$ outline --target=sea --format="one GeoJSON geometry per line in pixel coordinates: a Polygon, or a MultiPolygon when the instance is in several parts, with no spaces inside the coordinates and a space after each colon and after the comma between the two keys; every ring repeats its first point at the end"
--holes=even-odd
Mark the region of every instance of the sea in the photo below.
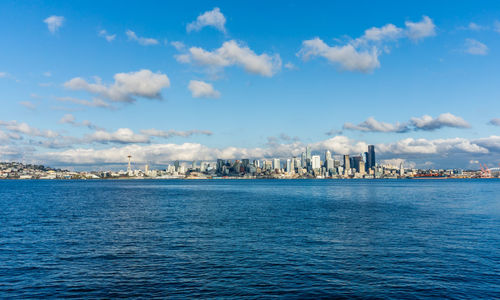
{"type": "Polygon", "coordinates": [[[75,180],[0,180],[0,299],[36,298],[93,298],[189,299],[193,298],[240,299],[324,299],[339,298],[420,299],[424,298],[487,299],[500,298],[500,180],[493,179],[400,180],[75,180]]]}

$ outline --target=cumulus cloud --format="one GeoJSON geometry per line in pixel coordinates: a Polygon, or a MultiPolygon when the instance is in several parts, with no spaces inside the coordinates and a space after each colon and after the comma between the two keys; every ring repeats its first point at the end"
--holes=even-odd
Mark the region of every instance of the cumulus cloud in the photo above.
{"type": "Polygon", "coordinates": [[[428,115],[425,115],[420,118],[411,118],[411,122],[414,127],[419,130],[423,130],[430,131],[438,129],[445,127],[462,128],[469,128],[470,124],[460,117],[454,115],[450,113],[444,113],[435,118],[428,115]]]}
{"type": "Polygon", "coordinates": [[[413,130],[433,131],[444,127],[463,128],[468,128],[471,126],[463,119],[450,113],[444,113],[435,118],[428,115],[425,115],[419,118],[415,117],[411,118],[410,121],[403,123],[398,122],[394,124],[382,122],[378,121],[372,117],[370,117],[366,120],[356,125],[348,122],[343,125],[343,130],[351,130],[367,132],[389,132],[404,133],[413,130]]]}
{"type": "Polygon", "coordinates": [[[169,43],[177,50],[180,51],[184,49],[185,48],[185,44],[183,42],[179,41],[173,41],[169,43]]]}
{"type": "Polygon", "coordinates": [[[361,42],[370,41],[374,41],[378,42],[388,40],[394,40],[400,38],[404,30],[392,24],[388,24],[384,26],[379,28],[378,27],[374,27],[367,29],[362,37],[357,40],[361,42]]]}
{"type": "Polygon", "coordinates": [[[150,141],[149,137],[142,134],[138,134],[134,133],[131,129],[127,128],[121,128],[113,132],[108,132],[104,130],[98,130],[91,134],[86,137],[89,142],[110,143],[118,143],[122,144],[133,143],[149,143],[150,141]]]}
{"type": "MultiPolygon", "coordinates": [[[[31,156],[48,163],[60,165],[84,165],[119,164],[125,162],[128,155],[132,155],[135,162],[142,163],[166,164],[174,160],[188,161],[197,160],[214,161],[218,158],[231,159],[253,158],[257,159],[282,158],[289,158],[293,156],[300,156],[306,145],[297,139],[277,138],[263,147],[247,148],[227,146],[222,148],[212,147],[197,143],[169,144],[150,144],[150,137],[155,136],[168,138],[174,136],[190,136],[190,131],[183,132],[167,131],[152,129],[145,130],[138,134],[129,129],[123,128],[115,132],[97,131],[81,140],[72,143],[112,143],[124,145],[107,148],[101,148],[83,147],[58,151],[37,153],[31,156]]],[[[471,159],[484,161],[493,156],[500,154],[500,136],[491,136],[484,138],[470,140],[463,138],[433,139],[435,140],[407,138],[393,142],[377,144],[375,146],[379,162],[394,159],[404,159],[406,167],[413,167],[406,162],[414,162],[422,166],[428,167],[425,162],[434,161],[441,166],[446,165],[450,167],[467,167],[471,159]]],[[[322,153],[326,150],[330,150],[333,154],[340,155],[344,154],[357,155],[366,151],[368,144],[364,141],[352,139],[345,136],[336,136],[329,139],[310,144],[313,152],[322,153]]],[[[72,140],[52,139],[47,141],[35,142],[30,145],[56,148],[67,144],[72,140]]]]}
{"type": "Polygon", "coordinates": [[[414,41],[418,41],[424,38],[437,35],[435,31],[436,27],[431,18],[427,16],[423,16],[422,21],[418,22],[405,21],[406,29],[406,33],[409,38],[414,41]]]}
{"type": "Polygon", "coordinates": [[[23,134],[28,136],[39,137],[52,138],[60,136],[57,132],[50,130],[41,130],[37,128],[31,126],[24,122],[20,122],[13,120],[15,121],[0,121],[0,127],[4,127],[7,130],[16,133],[23,134]]]}
{"type": "Polygon", "coordinates": [[[219,98],[220,96],[220,92],[214,89],[212,85],[203,81],[191,80],[189,83],[188,88],[191,92],[192,93],[192,97],[197,98],[219,98]]]}
{"type": "Polygon", "coordinates": [[[500,118],[494,118],[488,122],[488,124],[496,126],[500,126],[500,118]]]}
{"type": "Polygon", "coordinates": [[[369,117],[367,120],[357,125],[350,123],[346,123],[342,126],[344,130],[353,130],[369,132],[396,132],[401,133],[409,131],[408,125],[404,123],[400,123],[392,124],[378,121],[372,117],[369,117]]]}
{"type": "Polygon", "coordinates": [[[312,57],[318,56],[326,58],[329,62],[340,65],[341,69],[351,71],[358,71],[366,73],[370,72],[379,67],[380,63],[378,59],[379,53],[378,49],[375,46],[368,50],[357,50],[351,43],[343,46],[328,46],[324,41],[317,37],[314,39],[303,41],[302,47],[298,54],[300,56],[306,61],[312,57]]]}
{"type": "Polygon", "coordinates": [[[81,99],[70,97],[57,97],[56,100],[63,102],[69,102],[81,105],[90,107],[94,107],[111,108],[112,106],[108,103],[101,99],[97,98],[93,98],[93,100],[92,101],[81,99]]]}
{"type": "Polygon", "coordinates": [[[49,32],[50,31],[54,35],[63,24],[65,19],[63,16],[58,16],[52,15],[44,20],[43,22],[47,24],[49,32]]]}
{"type": "Polygon", "coordinates": [[[96,83],[88,83],[85,79],[78,77],[72,79],[63,84],[66,88],[74,90],[84,90],[90,93],[98,95],[113,101],[122,102],[134,102],[136,97],[140,97],[152,99],[161,99],[161,89],[171,86],[169,79],[166,74],[154,73],[146,69],[135,72],[125,73],[118,73],[113,76],[115,81],[113,84],[109,85],[102,84],[100,79],[96,78],[96,83]]]}
{"type": "Polygon", "coordinates": [[[221,47],[213,51],[207,51],[198,47],[191,47],[187,53],[175,56],[178,62],[185,63],[194,63],[198,65],[207,67],[212,70],[217,70],[226,67],[236,65],[244,68],[247,72],[268,77],[272,76],[281,69],[281,59],[279,54],[272,55],[264,54],[257,55],[256,53],[247,46],[239,44],[236,40],[231,40],[223,43],[221,47]]]}
{"type": "Polygon", "coordinates": [[[464,51],[469,54],[476,55],[487,55],[489,50],[489,48],[484,44],[474,39],[468,38],[465,41],[465,49],[464,51]]]}
{"type": "Polygon", "coordinates": [[[210,136],[213,134],[211,131],[205,130],[191,130],[187,131],[167,130],[159,130],[152,128],[154,129],[151,129],[141,130],[141,133],[148,136],[153,137],[169,138],[176,137],[190,137],[193,135],[203,135],[210,136]]]}
{"type": "Polygon", "coordinates": [[[149,38],[141,37],[137,36],[135,32],[131,30],[127,30],[126,33],[126,34],[129,39],[129,40],[134,41],[144,46],[155,45],[159,44],[158,40],[157,40],[153,38],[149,38]]]}
{"type": "Polygon", "coordinates": [[[311,58],[316,57],[323,57],[329,62],[340,67],[341,70],[354,71],[369,73],[380,67],[379,56],[384,52],[389,52],[388,42],[393,42],[405,37],[415,41],[431,36],[435,35],[435,26],[432,20],[428,17],[424,16],[421,22],[405,22],[406,28],[400,28],[392,24],[387,24],[381,27],[374,27],[367,29],[361,37],[351,40],[344,44],[330,46],[318,37],[308,40],[303,41],[301,48],[297,55],[307,61],[311,58]]]}
{"type": "Polygon", "coordinates": [[[195,31],[199,31],[204,27],[209,26],[213,27],[222,32],[226,32],[225,26],[226,20],[225,16],[221,13],[219,8],[215,7],[213,10],[205,12],[197,17],[197,19],[191,23],[188,24],[186,28],[187,32],[195,31]]]}
{"type": "Polygon", "coordinates": [[[108,42],[112,42],[116,37],[116,34],[110,34],[105,30],[100,30],[98,34],[101,37],[105,38],[108,42]]]}

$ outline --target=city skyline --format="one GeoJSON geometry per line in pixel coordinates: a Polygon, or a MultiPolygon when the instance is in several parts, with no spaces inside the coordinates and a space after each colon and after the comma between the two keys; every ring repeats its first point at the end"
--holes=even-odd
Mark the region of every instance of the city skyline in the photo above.
{"type": "Polygon", "coordinates": [[[307,158],[330,151],[331,155],[366,155],[365,163],[373,167],[374,162],[400,163],[417,168],[461,168],[478,169],[480,163],[496,166],[500,163],[500,106],[498,84],[500,77],[496,67],[500,61],[500,2],[443,2],[437,4],[431,1],[414,3],[384,2],[384,6],[366,1],[361,3],[367,12],[361,12],[358,5],[332,2],[311,4],[303,1],[264,3],[203,2],[193,1],[180,3],[124,2],[118,13],[113,2],[60,3],[4,1],[0,6],[3,37],[0,59],[0,161],[20,161],[81,170],[126,164],[129,154],[137,164],[164,165],[173,161],[215,161],[219,159],[286,159],[301,155],[305,148],[307,158]],[[368,159],[368,144],[377,148],[376,160],[368,159]]]}

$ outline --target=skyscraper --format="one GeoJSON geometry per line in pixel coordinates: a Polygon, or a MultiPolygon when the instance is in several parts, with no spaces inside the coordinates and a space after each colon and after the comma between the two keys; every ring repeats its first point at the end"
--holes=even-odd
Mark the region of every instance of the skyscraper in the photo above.
{"type": "Polygon", "coordinates": [[[374,168],[375,166],[375,146],[373,145],[369,145],[368,147],[368,151],[366,154],[367,157],[366,166],[367,169],[374,168]]]}
{"type": "Polygon", "coordinates": [[[276,169],[280,170],[281,168],[280,163],[280,159],[276,158],[274,159],[273,160],[273,170],[277,170],[276,169]]]}
{"type": "Polygon", "coordinates": [[[349,155],[344,155],[344,174],[349,174],[349,171],[351,167],[350,164],[350,159],[349,155]]]}
{"type": "Polygon", "coordinates": [[[326,150],[325,155],[325,162],[332,158],[331,156],[331,152],[328,150],[326,150]]]}
{"type": "Polygon", "coordinates": [[[311,159],[311,150],[310,146],[307,146],[306,149],[306,159],[311,159]]]}
{"type": "Polygon", "coordinates": [[[320,161],[320,156],[318,155],[314,155],[313,157],[312,155],[311,161],[311,165],[313,170],[319,169],[321,168],[320,161]]]}

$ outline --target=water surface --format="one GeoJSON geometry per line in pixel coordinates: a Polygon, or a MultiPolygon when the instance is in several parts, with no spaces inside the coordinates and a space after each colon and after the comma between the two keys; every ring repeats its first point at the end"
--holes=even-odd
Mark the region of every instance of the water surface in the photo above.
{"type": "Polygon", "coordinates": [[[399,298],[445,297],[460,298],[500,298],[500,180],[217,180],[207,181],[175,180],[153,181],[146,180],[114,181],[19,181],[1,180],[0,187],[0,298],[34,297],[39,298],[70,297],[100,298],[133,297],[185,298],[189,297],[218,298],[264,297],[305,298],[358,297],[399,298]]]}

